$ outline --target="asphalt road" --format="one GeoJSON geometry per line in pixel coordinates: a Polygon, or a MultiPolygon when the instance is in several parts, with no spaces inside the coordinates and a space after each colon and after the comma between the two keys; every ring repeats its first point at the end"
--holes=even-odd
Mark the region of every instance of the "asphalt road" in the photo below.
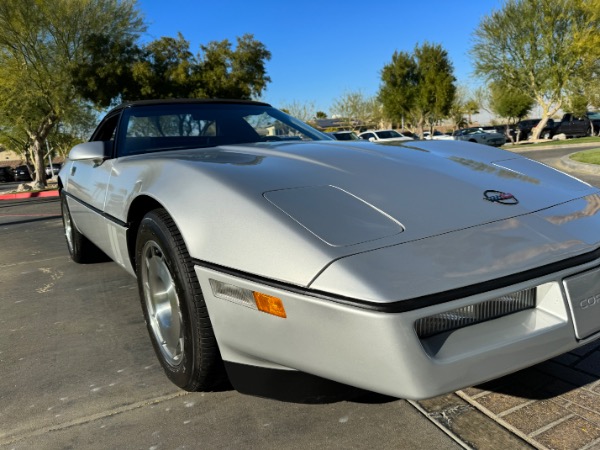
{"type": "Polygon", "coordinates": [[[227,449],[231,448],[290,449],[325,448],[453,449],[461,448],[406,401],[369,394],[316,405],[288,403],[243,395],[231,390],[207,393],[188,393],[180,391],[166,379],[153,353],[142,317],[135,281],[113,262],[80,266],[70,261],[62,233],[59,202],[55,198],[0,202],[0,449],[227,449]]]}
{"type": "MultiPolygon", "coordinates": [[[[568,154],[595,148],[599,148],[599,144],[586,146],[549,148],[550,149],[527,149],[526,147],[521,151],[516,152],[528,158],[537,160],[551,166],[565,169],[560,163],[560,159],[568,154]]],[[[600,169],[598,175],[583,172],[571,173],[584,181],[596,186],[600,187],[600,169]]]]}
{"type": "Polygon", "coordinates": [[[0,191],[4,191],[13,190],[17,189],[19,185],[23,183],[24,182],[14,182],[10,181],[12,182],[0,182],[0,191]]]}

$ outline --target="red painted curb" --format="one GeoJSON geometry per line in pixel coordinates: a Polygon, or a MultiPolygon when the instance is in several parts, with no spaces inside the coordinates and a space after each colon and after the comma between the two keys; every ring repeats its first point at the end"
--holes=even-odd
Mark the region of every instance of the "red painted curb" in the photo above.
{"type": "Polygon", "coordinates": [[[8,200],[21,199],[32,198],[51,197],[55,197],[59,196],[59,190],[46,190],[48,191],[30,192],[24,192],[18,193],[4,194],[0,195],[0,200],[8,200]]]}

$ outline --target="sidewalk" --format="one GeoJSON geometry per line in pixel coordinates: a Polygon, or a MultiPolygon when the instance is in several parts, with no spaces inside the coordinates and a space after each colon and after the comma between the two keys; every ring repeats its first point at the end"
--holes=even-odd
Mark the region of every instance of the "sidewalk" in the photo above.
{"type": "Polygon", "coordinates": [[[600,340],[586,346],[530,368],[482,385],[465,389],[452,394],[418,402],[428,416],[458,436],[460,440],[477,449],[518,448],[558,449],[580,450],[600,448],[600,340]],[[511,441],[491,424],[477,417],[475,411],[480,412],[512,434],[515,439],[511,441]],[[476,419],[465,420],[462,415],[470,415],[476,419]]]}

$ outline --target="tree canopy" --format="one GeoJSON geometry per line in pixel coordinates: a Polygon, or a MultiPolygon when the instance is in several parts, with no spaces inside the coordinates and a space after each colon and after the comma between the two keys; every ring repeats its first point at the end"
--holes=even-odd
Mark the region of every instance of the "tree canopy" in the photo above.
{"type": "Polygon", "coordinates": [[[138,42],[145,26],[135,0],[3,0],[0,4],[0,141],[25,154],[31,154],[35,164],[36,188],[45,186],[44,156],[46,139],[61,124],[60,133],[55,132],[55,138],[65,142],[65,133],[80,127],[82,117],[89,118],[90,106],[106,107],[120,101],[154,98],[195,97],[248,98],[260,96],[270,80],[266,73],[265,63],[271,56],[265,46],[248,34],[238,38],[235,49],[228,40],[201,45],[197,56],[190,51],[188,43],[180,33],[177,37],[164,37],[142,45],[138,42]]]}
{"type": "Polygon", "coordinates": [[[436,44],[425,43],[417,46],[412,54],[405,52],[394,52],[391,63],[385,65],[381,73],[382,82],[378,96],[383,106],[385,114],[393,121],[398,122],[406,118],[419,127],[421,135],[426,124],[431,126],[436,122],[448,116],[453,102],[456,90],[453,68],[447,53],[441,46],[436,44]]]}
{"type": "MultiPolygon", "coordinates": [[[[492,112],[498,116],[507,120],[506,127],[507,135],[513,141],[513,135],[509,132],[509,125],[515,123],[525,117],[531,110],[535,103],[531,97],[520,92],[509,86],[507,86],[501,82],[493,82],[490,84],[489,101],[489,106],[492,112]]],[[[519,140],[523,137],[518,136],[519,140]]]]}
{"type": "Polygon", "coordinates": [[[282,105],[281,109],[288,114],[304,122],[309,122],[313,121],[316,117],[315,109],[315,105],[313,101],[309,101],[303,102],[295,100],[289,103],[282,105]]]}
{"type": "Polygon", "coordinates": [[[0,4],[0,132],[7,138],[21,139],[32,154],[35,164],[36,182],[41,188],[45,183],[44,158],[44,142],[58,123],[78,118],[85,106],[73,84],[72,71],[78,63],[90,57],[88,42],[99,36],[110,36],[114,42],[124,43],[134,41],[145,28],[134,0],[80,0],[76,1],[64,0],[43,1],[37,0],[3,0],[0,4]]]}
{"type": "Polygon", "coordinates": [[[361,126],[377,124],[381,119],[381,111],[377,99],[373,97],[367,97],[359,90],[357,91],[347,91],[335,99],[331,107],[331,112],[341,118],[345,128],[349,130],[357,129],[361,126]]]}
{"type": "Polygon", "coordinates": [[[600,53],[600,0],[507,0],[501,9],[484,17],[474,35],[474,45],[471,51],[474,61],[476,73],[489,81],[501,83],[530,98],[539,104],[542,110],[542,123],[537,127],[538,135],[543,128],[548,118],[555,114],[564,104],[571,83],[584,79],[590,79],[593,72],[597,69],[600,53]]]}
{"type": "Polygon", "coordinates": [[[93,56],[74,69],[75,83],[83,97],[104,107],[116,102],[158,98],[228,98],[247,99],[259,97],[271,80],[267,74],[265,65],[271,55],[264,45],[249,34],[238,37],[235,49],[228,40],[210,42],[200,46],[200,52],[195,56],[190,50],[190,43],[179,33],[176,38],[163,37],[140,46],[127,42],[116,43],[104,38],[89,42],[93,49],[104,49],[108,52],[94,51],[89,53],[93,56]]]}

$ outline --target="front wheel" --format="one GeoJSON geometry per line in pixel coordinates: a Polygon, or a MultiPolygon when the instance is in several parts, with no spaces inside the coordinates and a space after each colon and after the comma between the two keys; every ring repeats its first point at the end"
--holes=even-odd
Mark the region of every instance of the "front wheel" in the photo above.
{"type": "Polygon", "coordinates": [[[216,386],[224,377],[224,371],[218,348],[200,286],[190,258],[180,233],[172,219],[164,209],[157,209],[148,213],[141,221],[136,242],[136,270],[141,303],[149,334],[156,354],[167,376],[175,384],[186,391],[208,390],[216,386]]]}

